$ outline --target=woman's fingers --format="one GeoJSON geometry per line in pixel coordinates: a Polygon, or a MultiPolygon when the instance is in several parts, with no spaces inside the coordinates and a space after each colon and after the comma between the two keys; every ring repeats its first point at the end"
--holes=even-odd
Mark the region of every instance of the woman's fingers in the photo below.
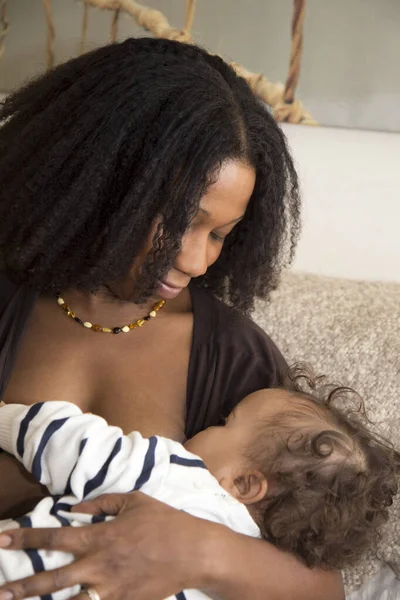
{"type": "Polygon", "coordinates": [[[103,547],[104,539],[101,532],[102,524],[79,527],[47,528],[21,528],[8,530],[0,534],[0,548],[5,548],[14,550],[19,549],[36,549],[57,550],[71,553],[77,556],[84,556],[88,551],[103,547]]]}
{"type": "MultiPolygon", "coordinates": [[[[0,598],[8,592],[8,596],[14,600],[21,600],[27,598],[45,596],[59,590],[81,585],[84,580],[88,578],[88,568],[90,568],[90,564],[87,565],[85,559],[63,567],[49,571],[40,573],[24,579],[13,582],[6,583],[0,590],[0,598]]],[[[79,592],[79,588],[71,592],[74,593],[79,592]]],[[[88,600],[88,595],[82,600],[88,600]]]]}
{"type": "Polygon", "coordinates": [[[71,512],[85,513],[95,515],[117,515],[124,511],[127,507],[129,501],[133,502],[133,495],[129,497],[125,494],[104,494],[92,500],[85,501],[74,506],[71,512]]]}
{"type": "MultiPolygon", "coordinates": [[[[106,590],[106,589],[100,586],[97,586],[92,588],[93,589],[97,592],[100,598],[100,600],[107,600],[110,598],[109,594],[106,590]]],[[[88,593],[83,590],[77,595],[70,599],[73,600],[89,600],[90,597],[89,597],[88,593]]]]}
{"type": "MultiPolygon", "coordinates": [[[[41,529],[17,529],[4,531],[0,538],[8,537],[10,543],[2,546],[12,549],[42,549],[66,551],[76,556],[77,560],[66,567],[38,574],[33,577],[7,584],[0,588],[0,600],[2,592],[11,592],[3,600],[20,600],[31,597],[44,597],[62,588],[70,589],[78,583],[98,591],[101,600],[152,600],[170,597],[178,593],[184,588],[202,588],[208,562],[209,539],[214,537],[214,528],[212,535],[205,534],[207,523],[136,491],[132,494],[114,495],[100,499],[98,506],[106,512],[114,510],[119,513],[112,521],[87,526],[41,529]]],[[[70,591],[78,596],[78,600],[89,600],[88,595],[79,592],[79,587],[70,591]]]]}

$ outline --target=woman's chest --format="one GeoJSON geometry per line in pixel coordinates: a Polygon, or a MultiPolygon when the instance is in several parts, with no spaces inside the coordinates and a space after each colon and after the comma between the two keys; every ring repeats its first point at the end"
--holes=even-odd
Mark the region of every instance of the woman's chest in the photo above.
{"type": "Polygon", "coordinates": [[[18,353],[10,381],[3,398],[5,402],[30,404],[40,401],[63,400],[75,403],[85,412],[92,412],[103,417],[111,424],[119,426],[127,433],[136,429],[146,436],[157,434],[180,440],[184,437],[186,409],[186,392],[192,330],[192,315],[184,315],[177,319],[172,318],[159,323],[150,323],[147,330],[137,330],[117,336],[87,331],[64,318],[65,322],[49,323],[47,327],[41,327],[34,314],[18,353]],[[62,331],[54,329],[55,325],[62,326],[62,331]]]}

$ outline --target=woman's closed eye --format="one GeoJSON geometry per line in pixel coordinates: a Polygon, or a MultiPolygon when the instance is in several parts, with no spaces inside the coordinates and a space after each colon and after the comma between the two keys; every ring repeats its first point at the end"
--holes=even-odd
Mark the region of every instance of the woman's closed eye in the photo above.
{"type": "Polygon", "coordinates": [[[223,236],[218,234],[214,232],[211,232],[210,235],[211,238],[215,241],[223,244],[225,240],[226,236],[226,235],[223,236]]]}
{"type": "Polygon", "coordinates": [[[215,242],[223,244],[228,236],[231,234],[238,224],[242,219],[243,218],[240,218],[231,223],[226,225],[223,232],[219,231],[220,232],[214,231],[216,230],[210,232],[210,236],[215,242]]]}

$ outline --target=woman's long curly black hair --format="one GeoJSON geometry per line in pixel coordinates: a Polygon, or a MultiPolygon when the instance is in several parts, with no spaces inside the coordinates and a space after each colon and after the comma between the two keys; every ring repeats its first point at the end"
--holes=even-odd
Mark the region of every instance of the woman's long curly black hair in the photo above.
{"type": "Polygon", "coordinates": [[[153,292],[157,281],[167,272],[179,250],[182,237],[198,209],[200,199],[226,159],[244,160],[256,169],[256,183],[245,217],[228,237],[218,260],[199,282],[218,296],[223,296],[241,310],[250,310],[255,296],[265,297],[277,284],[282,267],[291,260],[299,232],[300,210],[297,175],[283,134],[264,104],[257,100],[247,84],[221,59],[197,47],[161,39],[139,38],[104,47],[61,65],[27,85],[6,99],[0,111],[0,245],[1,269],[12,279],[43,291],[72,287],[91,291],[126,274],[142,248],[156,217],[161,217],[160,238],[146,264],[141,281],[143,298],[153,292]]]}

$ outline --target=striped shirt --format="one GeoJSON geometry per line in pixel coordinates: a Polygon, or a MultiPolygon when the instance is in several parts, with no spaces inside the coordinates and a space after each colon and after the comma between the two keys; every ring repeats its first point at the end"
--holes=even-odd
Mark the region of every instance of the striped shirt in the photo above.
{"type": "MultiPolygon", "coordinates": [[[[194,516],[225,525],[239,533],[259,537],[260,531],[245,507],[226,492],[208,470],[200,458],[189,452],[179,443],[157,436],[143,438],[137,431],[125,436],[120,428],[109,426],[105,420],[92,414],[84,414],[75,404],[55,401],[35,404],[29,407],[22,405],[5,405],[0,410],[0,448],[16,457],[35,478],[50,491],[51,496],[43,499],[31,513],[18,519],[0,521],[0,530],[18,527],[45,527],[76,526],[97,522],[106,518],[70,512],[71,507],[85,499],[91,499],[105,493],[125,493],[139,490],[177,509],[186,511],[194,516]]],[[[74,558],[71,554],[56,551],[24,550],[0,550],[0,583],[23,578],[44,570],[50,570],[71,563],[74,558]]],[[[44,600],[63,600],[79,594],[79,585],[44,597],[44,600]]],[[[198,590],[186,590],[167,600],[199,600],[208,597],[198,590]]]]}

